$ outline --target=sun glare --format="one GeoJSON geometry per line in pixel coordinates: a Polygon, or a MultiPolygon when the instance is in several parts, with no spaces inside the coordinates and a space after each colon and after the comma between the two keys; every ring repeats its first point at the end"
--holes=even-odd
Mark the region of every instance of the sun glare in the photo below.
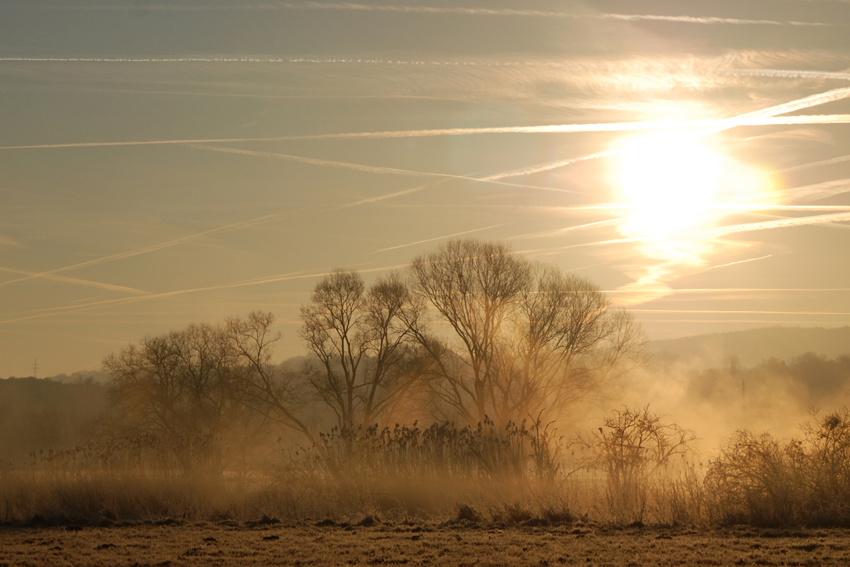
{"type": "Polygon", "coordinates": [[[771,176],[722,152],[713,151],[703,138],[681,133],[660,133],[635,139],[620,150],[616,167],[611,173],[616,195],[616,205],[623,211],[618,230],[624,236],[638,241],[637,248],[643,256],[654,263],[633,274],[634,281],[621,290],[631,292],[620,296],[621,304],[638,303],[666,295],[669,281],[706,264],[709,258],[728,248],[728,243],[717,237],[712,229],[736,216],[769,208],[777,199],[771,176]]]}
{"type": "Polygon", "coordinates": [[[631,143],[623,153],[618,184],[622,202],[632,209],[622,229],[625,235],[639,237],[668,237],[684,230],[702,227],[710,221],[711,207],[715,198],[720,170],[720,160],[717,155],[694,139],[683,136],[657,135],[638,139],[631,143]]]}

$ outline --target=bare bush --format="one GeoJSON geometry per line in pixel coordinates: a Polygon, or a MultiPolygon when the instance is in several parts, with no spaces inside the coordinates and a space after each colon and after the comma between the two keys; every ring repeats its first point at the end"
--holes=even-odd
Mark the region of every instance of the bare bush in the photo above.
{"type": "Polygon", "coordinates": [[[674,456],[684,456],[689,450],[688,444],[697,436],[691,431],[683,429],[674,423],[665,423],[646,406],[641,409],[625,408],[614,412],[597,431],[575,437],[574,445],[587,450],[589,454],[581,464],[585,468],[603,472],[608,482],[607,501],[609,510],[622,522],[642,522],[647,509],[651,485],[657,474],[665,470],[674,456]]]}

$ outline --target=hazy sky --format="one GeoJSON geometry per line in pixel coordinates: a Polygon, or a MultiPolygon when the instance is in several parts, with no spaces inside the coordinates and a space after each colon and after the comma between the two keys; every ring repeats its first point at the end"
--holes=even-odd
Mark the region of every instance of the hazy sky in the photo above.
{"type": "Polygon", "coordinates": [[[40,376],[99,367],[102,356],[144,336],[259,309],[274,311],[285,335],[279,357],[300,354],[298,310],[320,275],[337,266],[359,269],[369,280],[456,236],[505,240],[523,254],[590,278],[635,313],[652,339],[779,324],[833,326],[850,324],[850,2],[789,0],[497,1],[298,2],[7,0],[0,2],[0,376],[29,375],[37,358],[40,376]]]}

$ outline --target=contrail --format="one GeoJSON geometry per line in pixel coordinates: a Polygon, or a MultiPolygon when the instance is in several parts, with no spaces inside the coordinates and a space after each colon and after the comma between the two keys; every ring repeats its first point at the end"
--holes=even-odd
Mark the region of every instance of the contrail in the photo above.
{"type": "Polygon", "coordinates": [[[443,236],[421,240],[413,242],[377,250],[376,250],[368,254],[374,254],[408,247],[420,244],[438,241],[478,232],[484,231],[499,227],[505,226],[514,223],[502,223],[465,231],[443,236]]]}
{"type": "MultiPolygon", "coordinates": [[[[210,291],[214,291],[259,285],[299,279],[307,279],[326,276],[331,272],[320,272],[304,274],[291,272],[283,274],[219,285],[185,289],[159,293],[153,293],[135,297],[104,300],[92,302],[82,305],[67,306],[45,309],[40,313],[22,317],[0,320],[0,324],[18,322],[46,317],[59,314],[80,312],[101,307],[120,305],[142,301],[165,298],[180,295],[210,291]]],[[[406,263],[395,265],[358,270],[362,273],[381,272],[406,267],[406,263]]]]}
{"type": "Polygon", "coordinates": [[[850,161],[850,155],[848,155],[810,163],[774,171],[774,173],[785,173],[804,170],[813,168],[826,166],[850,161]]]}
{"type": "Polygon", "coordinates": [[[47,277],[58,273],[80,268],[96,265],[107,262],[129,258],[170,247],[208,235],[246,227],[265,222],[281,214],[272,214],[245,221],[239,222],[197,233],[158,244],[140,249],[110,255],[79,263],[39,273],[35,273],[16,279],[0,282],[0,287],[13,283],[25,281],[37,278],[47,277]]]}
{"type": "Polygon", "coordinates": [[[765,314],[788,315],[838,315],[842,316],[846,315],[850,315],[850,312],[834,312],[812,311],[781,311],[759,310],[683,310],[661,309],[630,309],[630,311],[645,313],[664,313],[705,314],[710,314],[714,313],[723,314],[765,314]]]}
{"type": "Polygon", "coordinates": [[[105,147],[136,146],[159,145],[185,145],[215,143],[265,142],[284,141],[295,139],[291,137],[268,137],[264,138],[231,138],[185,139],[156,140],[142,141],[104,142],[86,142],[11,146],[0,147],[0,150],[29,149],[51,149],[74,148],[105,147]]]}
{"type": "Polygon", "coordinates": [[[831,72],[796,70],[766,69],[732,69],[726,70],[716,71],[720,74],[724,74],[778,78],[796,78],[838,80],[850,80],[850,73],[831,72]]]}
{"type": "MultiPolygon", "coordinates": [[[[106,283],[64,276],[60,276],[52,273],[47,274],[31,272],[17,269],[0,267],[0,271],[33,277],[48,279],[60,282],[81,285],[110,291],[114,291],[139,295],[144,295],[150,293],[135,288],[110,284],[106,283]]],[[[19,281],[27,278],[22,278],[14,281],[19,281]]],[[[1,282],[5,284],[11,282],[1,282]]]]}
{"type": "MultiPolygon", "coordinates": [[[[754,292],[799,292],[803,293],[820,292],[845,292],[850,291],[850,288],[670,288],[669,291],[673,293],[691,293],[695,294],[754,292]]],[[[605,294],[627,293],[631,293],[621,289],[615,289],[611,290],[604,290],[605,294]]]]}
{"type": "Polygon", "coordinates": [[[527,167],[495,174],[487,177],[481,178],[481,181],[495,181],[511,177],[527,175],[547,171],[580,162],[607,157],[615,152],[608,151],[581,157],[563,160],[542,164],[527,167]]]}
{"type": "MultiPolygon", "coordinates": [[[[642,321],[649,323],[673,323],[677,324],[684,323],[715,324],[744,323],[751,324],[755,323],[762,324],[768,323],[773,324],[800,324],[800,320],[758,319],[642,319],[642,321]]],[[[807,320],[806,323],[811,324],[835,324],[835,320],[807,320]]]]}
{"type": "Polygon", "coordinates": [[[677,16],[638,14],[598,13],[582,14],[563,12],[531,10],[474,8],[458,7],[409,6],[385,5],[367,5],[351,3],[336,3],[305,2],[297,4],[291,3],[231,5],[163,5],[121,6],[70,6],[26,7],[30,9],[52,9],[80,11],[132,11],[136,12],[153,11],[237,11],[274,10],[288,9],[293,10],[353,11],[415,14],[521,17],[637,21],[655,21],[697,24],[763,25],[774,26],[838,26],[842,24],[813,22],[711,17],[677,16]]]}
{"type": "Polygon", "coordinates": [[[850,87],[831,91],[736,117],[723,119],[681,120],[649,121],[552,125],[435,129],[330,134],[292,137],[288,139],[353,139],[362,138],[377,139],[410,138],[491,134],[540,134],[618,132],[653,130],[689,130],[710,129],[715,132],[741,126],[794,125],[809,124],[843,124],[850,123],[850,114],[787,116],[775,116],[798,110],[850,97],[850,87]]]}
{"type": "MultiPolygon", "coordinates": [[[[369,166],[355,163],[309,158],[287,154],[246,150],[236,148],[205,146],[190,144],[185,144],[189,147],[200,150],[212,151],[257,157],[265,157],[300,162],[318,166],[333,167],[378,174],[433,178],[439,181],[458,180],[480,183],[493,183],[504,186],[567,193],[583,194],[583,192],[557,188],[513,183],[487,179],[481,179],[463,175],[417,171],[379,166],[369,166]]],[[[418,187],[387,195],[370,198],[344,205],[340,208],[345,208],[382,200],[418,191],[430,185],[426,184],[418,187]]]]}
{"type": "Polygon", "coordinates": [[[370,166],[352,163],[304,157],[286,154],[245,150],[234,148],[210,146],[187,145],[195,149],[258,157],[267,157],[304,163],[318,166],[339,168],[368,173],[375,173],[385,175],[392,175],[445,178],[454,176],[446,174],[424,172],[377,166],[370,166]]]}
{"type": "Polygon", "coordinates": [[[817,225],[850,221],[850,212],[825,215],[820,215],[754,223],[733,225],[704,230],[691,234],[706,239],[714,238],[744,232],[810,225],[817,225]]]}
{"type": "MultiPolygon", "coordinates": [[[[795,201],[809,201],[821,199],[850,191],[850,178],[845,178],[809,185],[794,187],[783,190],[783,192],[795,201]]],[[[752,199],[765,198],[769,198],[775,193],[768,191],[751,194],[747,196],[752,199]]],[[[776,208],[779,206],[766,206],[765,209],[776,208]]]]}
{"type": "Polygon", "coordinates": [[[844,99],[850,97],[850,87],[844,87],[820,93],[785,103],[759,110],[747,113],[728,120],[733,123],[737,121],[740,125],[744,125],[749,119],[764,118],[770,118],[780,115],[844,99]]]}
{"type": "Polygon", "coordinates": [[[606,227],[611,226],[615,226],[625,221],[619,218],[571,226],[549,231],[524,234],[511,237],[511,240],[522,240],[536,238],[557,237],[572,232],[606,227]]]}
{"type": "Polygon", "coordinates": [[[762,20],[710,17],[674,16],[635,14],[600,13],[596,14],[581,14],[547,11],[529,10],[452,7],[371,5],[348,3],[331,3],[305,2],[297,4],[288,3],[280,5],[290,9],[313,10],[336,10],[430,14],[449,14],[479,16],[508,16],[552,18],[634,21],[657,21],[702,24],[765,25],[827,26],[842,25],[826,23],[791,21],[762,20]]]}
{"type": "Polygon", "coordinates": [[[770,258],[775,256],[775,254],[770,254],[761,257],[753,258],[731,262],[706,268],[702,271],[705,271],[727,267],[740,264],[748,263],[765,259],[770,258]]]}
{"type": "MultiPolygon", "coordinates": [[[[850,114],[790,116],[786,117],[769,115],[773,108],[778,109],[772,114],[782,114],[850,97],[850,87],[809,97],[792,102],[732,118],[672,121],[649,121],[585,124],[437,129],[343,133],[273,137],[241,138],[180,139],[112,142],[85,142],[8,146],[0,146],[0,150],[50,149],[125,146],[164,145],[188,145],[226,143],[268,142],[337,139],[379,139],[412,138],[493,134],[527,134],[568,133],[620,132],[654,130],[688,130],[709,129],[713,133],[740,126],[827,124],[850,124],[850,114]]],[[[591,157],[574,159],[574,161],[582,161],[591,157]]]]}
{"type": "MultiPolygon", "coordinates": [[[[796,226],[819,225],[850,221],[850,212],[827,215],[821,215],[761,222],[732,225],[710,229],[681,233],[681,239],[692,239],[696,238],[705,239],[717,238],[731,234],[796,226]]],[[[614,244],[645,242],[652,242],[654,238],[640,237],[627,237],[622,238],[568,245],[564,246],[526,250],[522,252],[543,252],[595,246],[602,246],[614,244]]]]}
{"type": "MultiPolygon", "coordinates": [[[[693,123],[706,123],[709,129],[700,135],[709,135],[739,126],[752,125],[783,124],[805,124],[806,116],[778,117],[780,115],[844,99],[850,97],[850,87],[845,87],[810,96],[730,118],[713,120],[687,121],[693,123]]],[[[599,157],[607,157],[621,152],[623,150],[612,150],[603,154],[598,154],[532,166],[523,169],[529,173],[520,173],[524,170],[515,170],[510,176],[542,172],[578,162],[599,157]]],[[[830,123],[824,114],[811,117],[819,123],[830,123]]],[[[832,115],[837,119],[837,123],[847,123],[847,115],[832,115]]],[[[499,178],[500,174],[496,174],[490,177],[499,178]]]]}

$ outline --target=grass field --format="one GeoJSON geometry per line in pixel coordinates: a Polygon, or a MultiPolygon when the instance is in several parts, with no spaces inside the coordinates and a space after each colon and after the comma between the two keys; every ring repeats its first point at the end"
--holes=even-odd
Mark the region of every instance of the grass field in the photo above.
{"type": "Polygon", "coordinates": [[[173,521],[102,527],[7,525],[0,528],[0,566],[38,566],[89,565],[93,566],[270,565],[349,565],[544,566],[567,565],[603,566],[730,565],[850,565],[850,530],[781,530],[740,527],[714,530],[656,527],[613,528],[579,522],[556,525],[514,525],[458,523],[378,522],[369,517],[355,525],[324,520],[288,524],[267,519],[256,522],[206,522],[184,523],[173,521]]]}

